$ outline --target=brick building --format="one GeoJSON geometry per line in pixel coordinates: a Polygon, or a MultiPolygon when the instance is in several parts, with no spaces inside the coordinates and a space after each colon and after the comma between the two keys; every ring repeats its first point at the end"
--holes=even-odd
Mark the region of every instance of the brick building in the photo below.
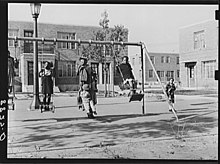
{"type": "MultiPolygon", "coordinates": [[[[55,76],[55,89],[59,89],[61,91],[74,90],[78,89],[78,77],[76,76],[76,72],[78,65],[78,60],[81,55],[82,48],[79,48],[77,44],[65,43],[52,43],[46,42],[42,44],[42,42],[38,42],[38,46],[39,56],[38,60],[39,62],[39,70],[41,69],[44,62],[49,61],[53,63],[55,68],[56,75],[55,76]]],[[[29,41],[18,41],[18,44],[15,49],[14,40],[8,40],[8,48],[11,53],[11,56],[18,58],[19,62],[19,68],[16,72],[16,90],[24,92],[31,92],[33,89],[33,42],[29,41]]],[[[38,37],[50,38],[82,40],[89,40],[93,38],[94,32],[100,29],[99,27],[91,26],[84,26],[64,25],[54,24],[38,23],[38,37]]],[[[33,37],[33,31],[34,27],[33,22],[9,21],[8,24],[8,36],[33,37]]],[[[104,67],[104,64],[93,60],[94,61],[89,61],[92,67],[96,72],[98,76],[98,81],[99,87],[103,88],[104,80],[104,75],[103,71],[104,67]]],[[[108,69],[107,76],[108,77],[107,82],[111,86],[113,82],[117,83],[119,79],[118,74],[113,74],[114,68],[112,59],[107,55],[107,65],[108,69]]],[[[128,52],[126,47],[125,56],[128,52]]],[[[41,81],[39,79],[39,84],[41,81]]]]}
{"type": "MultiPolygon", "coordinates": [[[[150,52],[149,55],[152,62],[153,63],[158,75],[163,83],[166,83],[170,78],[174,78],[175,82],[179,82],[180,69],[179,62],[179,54],[175,53],[154,53],[150,52]]],[[[130,62],[133,68],[133,71],[138,82],[142,82],[141,58],[141,55],[139,54],[135,54],[137,55],[131,55],[130,58],[130,62]]],[[[152,84],[157,83],[157,79],[149,62],[147,58],[144,55],[144,68],[145,84],[152,84]]]]}
{"type": "Polygon", "coordinates": [[[179,42],[180,64],[180,80],[183,87],[198,88],[217,88],[217,81],[214,80],[214,72],[218,67],[218,26],[216,21],[207,21],[200,23],[196,24],[185,27],[182,27],[179,31],[179,42]]]}

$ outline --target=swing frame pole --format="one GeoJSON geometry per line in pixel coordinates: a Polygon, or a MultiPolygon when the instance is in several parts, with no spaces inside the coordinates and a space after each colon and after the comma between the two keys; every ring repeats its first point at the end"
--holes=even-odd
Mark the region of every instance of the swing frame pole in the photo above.
{"type": "MultiPolygon", "coordinates": [[[[140,47],[141,49],[141,63],[142,77],[142,91],[144,95],[144,80],[145,82],[144,77],[144,61],[143,56],[144,58],[143,51],[143,46],[142,43],[140,47]]],[[[145,95],[143,98],[142,110],[142,114],[145,114],[145,105],[144,101],[145,99],[145,95]]]]}
{"type": "MultiPolygon", "coordinates": [[[[52,43],[59,42],[75,43],[86,44],[93,44],[110,45],[115,45],[132,46],[141,46],[142,43],[140,42],[124,42],[108,41],[102,41],[86,40],[71,40],[65,39],[49,38],[43,38],[44,40],[44,42],[54,42],[52,43]]],[[[18,40],[35,41],[42,41],[42,38],[34,37],[13,37],[9,36],[8,39],[9,40],[13,40],[17,39],[18,40]]]]}
{"type": "Polygon", "coordinates": [[[150,57],[146,47],[144,43],[143,46],[144,50],[145,48],[145,55],[147,58],[154,72],[156,77],[160,84],[163,92],[165,96],[166,100],[171,107],[172,109],[172,113],[173,113],[175,117],[177,122],[178,122],[178,117],[172,104],[169,103],[169,99],[167,95],[163,85],[159,77],[153,64],[151,60],[150,61],[150,57]]]}

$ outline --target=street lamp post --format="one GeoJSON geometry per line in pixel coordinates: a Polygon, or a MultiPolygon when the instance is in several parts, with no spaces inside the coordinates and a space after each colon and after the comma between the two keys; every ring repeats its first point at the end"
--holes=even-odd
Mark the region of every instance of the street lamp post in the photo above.
{"type": "MultiPolygon", "coordinates": [[[[33,63],[34,65],[33,70],[34,74],[33,79],[34,77],[33,94],[33,99],[31,104],[30,105],[29,109],[32,110],[39,109],[40,104],[39,93],[39,84],[38,67],[38,41],[35,40],[34,43],[34,56],[33,63]]],[[[39,15],[40,11],[41,5],[40,3],[30,3],[31,11],[34,21],[34,37],[36,38],[38,37],[37,32],[37,19],[39,15]]]]}

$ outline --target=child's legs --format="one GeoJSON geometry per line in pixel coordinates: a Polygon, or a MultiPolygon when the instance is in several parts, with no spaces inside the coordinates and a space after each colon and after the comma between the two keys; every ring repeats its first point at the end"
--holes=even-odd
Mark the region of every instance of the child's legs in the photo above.
{"type": "Polygon", "coordinates": [[[48,94],[48,98],[47,103],[49,106],[51,99],[51,94],[48,94]]]}
{"type": "Polygon", "coordinates": [[[96,110],[96,108],[92,100],[89,102],[89,103],[92,110],[94,113],[96,110]]]}
{"type": "Polygon", "coordinates": [[[90,113],[90,103],[88,102],[83,102],[83,105],[87,113],[90,113]]]}
{"type": "Polygon", "coordinates": [[[134,89],[133,79],[127,79],[132,90],[133,89],[134,89]]]}
{"type": "Polygon", "coordinates": [[[46,105],[46,96],[47,98],[46,94],[43,94],[43,104],[46,105]]]}

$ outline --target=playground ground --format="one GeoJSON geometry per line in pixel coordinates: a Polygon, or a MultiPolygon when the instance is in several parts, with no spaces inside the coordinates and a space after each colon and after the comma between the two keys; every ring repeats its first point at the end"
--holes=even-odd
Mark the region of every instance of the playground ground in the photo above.
{"type": "Polygon", "coordinates": [[[97,108],[98,114],[95,119],[88,119],[85,112],[78,110],[76,103],[76,98],[74,93],[56,93],[54,97],[54,105],[57,107],[55,113],[50,112],[40,113],[40,111],[28,111],[27,109],[31,101],[31,97],[24,94],[16,94],[16,111],[8,110],[8,158],[46,158],[91,159],[157,159],[218,160],[218,98],[216,94],[176,95],[176,104],[177,114],[180,122],[176,122],[174,115],[168,111],[168,105],[159,94],[146,93],[145,98],[145,114],[142,113],[142,102],[128,102],[128,97],[120,96],[107,98],[99,96],[97,108]]]}

